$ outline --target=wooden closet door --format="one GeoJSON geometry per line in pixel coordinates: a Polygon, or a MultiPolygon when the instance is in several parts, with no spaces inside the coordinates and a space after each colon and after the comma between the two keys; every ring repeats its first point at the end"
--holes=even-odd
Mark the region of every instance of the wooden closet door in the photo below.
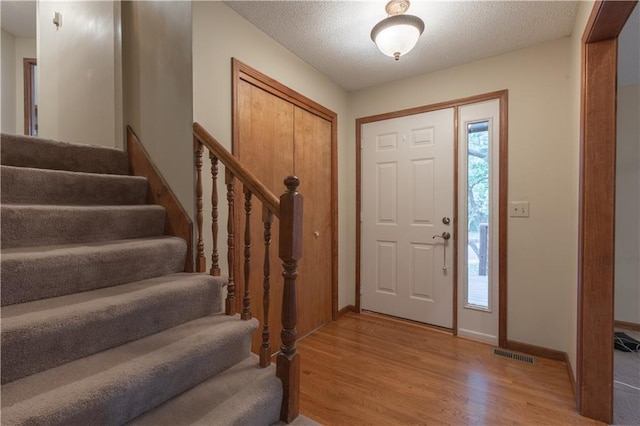
{"type": "MultiPolygon", "coordinates": [[[[234,154],[250,172],[260,179],[277,197],[285,191],[283,179],[292,173],[294,166],[294,108],[292,104],[244,81],[240,81],[238,88],[238,113],[237,118],[238,148],[234,154]]],[[[249,286],[251,298],[251,313],[261,321],[261,328],[253,335],[252,350],[258,354],[261,341],[261,331],[264,314],[263,310],[264,228],[262,220],[262,204],[253,196],[251,218],[251,269],[249,286]]],[[[274,352],[278,350],[280,345],[282,295],[283,291],[282,264],[278,256],[279,230],[279,221],[275,219],[271,228],[270,261],[270,306],[269,325],[271,332],[271,343],[274,352]]],[[[244,236],[245,222],[244,195],[240,184],[236,184],[235,200],[236,234],[236,293],[238,312],[241,312],[244,287],[244,236]]]]}
{"type": "Polygon", "coordinates": [[[300,178],[301,184],[299,190],[304,197],[303,246],[303,255],[299,265],[298,296],[299,315],[298,324],[299,335],[303,335],[312,331],[331,320],[332,286],[332,245],[331,200],[331,122],[298,107],[294,108],[294,173],[300,178]]]}
{"type": "MultiPolygon", "coordinates": [[[[332,123],[244,80],[239,80],[237,87],[237,111],[235,119],[236,143],[235,156],[278,197],[286,190],[283,183],[285,177],[294,174],[300,178],[301,184],[299,191],[304,196],[303,255],[298,268],[298,316],[297,331],[300,338],[332,319],[332,253],[331,170],[332,123]]],[[[262,220],[261,204],[254,199],[251,216],[251,269],[249,286],[251,298],[251,313],[263,323],[263,297],[264,228],[262,220]]],[[[280,344],[282,295],[283,289],[282,266],[278,252],[279,221],[274,220],[270,253],[271,288],[269,324],[273,352],[279,350],[280,344]]],[[[241,311],[244,286],[244,194],[237,184],[235,203],[236,215],[236,292],[239,312],[241,311]]],[[[253,337],[252,350],[258,353],[261,341],[261,329],[253,337]]]]}

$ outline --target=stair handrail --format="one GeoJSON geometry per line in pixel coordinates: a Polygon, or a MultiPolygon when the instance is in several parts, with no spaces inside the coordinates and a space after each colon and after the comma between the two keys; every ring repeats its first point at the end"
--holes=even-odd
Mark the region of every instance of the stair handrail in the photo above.
{"type": "Polygon", "coordinates": [[[303,197],[297,190],[301,181],[295,176],[288,176],[284,181],[286,191],[278,198],[234,157],[218,140],[196,121],[193,125],[193,137],[196,172],[196,218],[198,238],[197,243],[196,272],[206,272],[206,262],[202,235],[203,221],[203,196],[202,173],[204,148],[208,149],[211,162],[212,188],[212,230],[213,242],[211,275],[220,275],[217,241],[218,235],[218,201],[217,182],[219,161],[225,166],[225,183],[227,190],[227,202],[229,210],[227,225],[227,257],[229,270],[225,311],[227,315],[236,315],[235,282],[234,274],[235,264],[235,227],[234,222],[235,202],[235,178],[243,184],[245,220],[244,278],[245,282],[241,317],[244,321],[251,319],[249,285],[251,249],[250,220],[252,208],[251,201],[253,194],[263,203],[262,220],[264,226],[264,240],[265,248],[263,294],[263,310],[265,317],[263,321],[262,344],[260,351],[260,366],[265,367],[271,364],[271,346],[268,327],[270,283],[269,250],[271,238],[271,225],[274,216],[279,218],[279,256],[282,261],[284,282],[281,318],[282,329],[280,334],[282,342],[276,362],[276,376],[282,381],[283,391],[280,419],[289,424],[299,415],[299,396],[300,362],[296,347],[297,337],[296,325],[297,321],[296,283],[298,274],[297,265],[302,255],[302,225],[303,197]]]}
{"type": "Polygon", "coordinates": [[[276,217],[280,217],[280,200],[260,181],[248,170],[212,135],[201,125],[197,121],[193,125],[193,133],[194,137],[209,149],[233,174],[237,178],[273,213],[276,217]]]}

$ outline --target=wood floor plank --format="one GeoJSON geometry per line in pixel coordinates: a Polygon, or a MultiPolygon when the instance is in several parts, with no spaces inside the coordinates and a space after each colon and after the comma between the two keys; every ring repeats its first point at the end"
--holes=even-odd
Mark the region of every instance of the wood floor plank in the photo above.
{"type": "Polygon", "coordinates": [[[580,416],[575,410],[573,396],[565,364],[561,362],[539,358],[531,365],[493,355],[489,345],[451,336],[447,333],[416,324],[369,313],[348,313],[300,341],[297,346],[302,359],[300,411],[323,425],[398,425],[402,424],[467,425],[541,424],[548,425],[593,425],[602,424],[580,416]]]}

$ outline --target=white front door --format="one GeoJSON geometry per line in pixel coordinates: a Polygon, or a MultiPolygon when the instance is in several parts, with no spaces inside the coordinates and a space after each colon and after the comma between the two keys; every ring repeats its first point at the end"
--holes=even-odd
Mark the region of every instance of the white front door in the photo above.
{"type": "Polygon", "coordinates": [[[453,266],[454,160],[454,109],[451,108],[364,124],[361,129],[362,169],[361,305],[364,309],[448,328],[452,328],[453,314],[453,266]],[[446,232],[452,237],[447,240],[442,237],[446,232]]]}

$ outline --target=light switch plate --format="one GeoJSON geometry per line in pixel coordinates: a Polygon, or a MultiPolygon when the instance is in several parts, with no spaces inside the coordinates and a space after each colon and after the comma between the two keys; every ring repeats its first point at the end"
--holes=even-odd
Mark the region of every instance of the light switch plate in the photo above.
{"type": "Polygon", "coordinates": [[[529,201],[514,201],[510,203],[510,217],[529,217],[529,201]]]}

